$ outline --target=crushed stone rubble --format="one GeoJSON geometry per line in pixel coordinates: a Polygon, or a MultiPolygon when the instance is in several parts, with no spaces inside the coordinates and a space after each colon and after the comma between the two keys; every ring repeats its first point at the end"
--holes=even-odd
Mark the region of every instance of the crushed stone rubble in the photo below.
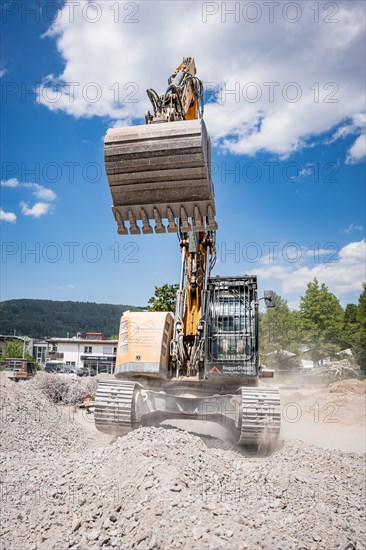
{"type": "Polygon", "coordinates": [[[62,453],[74,450],[82,451],[91,441],[81,426],[67,419],[61,408],[52,403],[41,391],[29,382],[21,382],[17,383],[1,378],[0,383],[1,418],[0,452],[27,452],[39,454],[43,453],[46,458],[49,453],[56,452],[62,453]]]}
{"type": "Polygon", "coordinates": [[[330,384],[329,389],[330,393],[351,394],[366,394],[366,380],[351,379],[347,379],[330,384]]]}
{"type": "Polygon", "coordinates": [[[342,380],[346,379],[359,377],[361,374],[360,367],[351,363],[348,359],[343,359],[339,361],[335,361],[323,364],[323,366],[318,366],[311,369],[304,375],[304,381],[309,381],[318,379],[320,381],[331,382],[335,380],[342,380]]]}
{"type": "Polygon", "coordinates": [[[259,456],[208,436],[201,437],[171,427],[141,428],[107,445],[96,447],[95,437],[64,415],[54,422],[55,408],[36,388],[30,389],[29,384],[1,381],[1,425],[3,433],[1,455],[2,512],[1,523],[2,550],[22,550],[175,549],[255,549],[272,550],[365,549],[365,460],[363,455],[323,449],[297,441],[280,442],[274,453],[259,456]]]}

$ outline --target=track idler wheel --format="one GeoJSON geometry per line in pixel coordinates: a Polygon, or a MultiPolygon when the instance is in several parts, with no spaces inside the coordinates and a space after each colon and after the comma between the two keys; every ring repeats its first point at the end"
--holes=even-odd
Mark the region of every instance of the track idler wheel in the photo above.
{"type": "Polygon", "coordinates": [[[273,447],[278,439],[280,431],[280,422],[281,414],[279,393],[277,389],[269,389],[242,387],[238,390],[241,395],[241,407],[239,402],[236,418],[236,426],[239,431],[238,445],[255,445],[259,447],[273,447]]]}
{"type": "Polygon", "coordinates": [[[99,383],[97,388],[95,404],[95,422],[97,430],[113,435],[123,435],[134,429],[136,422],[136,394],[138,383],[127,381],[124,382],[112,380],[99,383]]]}

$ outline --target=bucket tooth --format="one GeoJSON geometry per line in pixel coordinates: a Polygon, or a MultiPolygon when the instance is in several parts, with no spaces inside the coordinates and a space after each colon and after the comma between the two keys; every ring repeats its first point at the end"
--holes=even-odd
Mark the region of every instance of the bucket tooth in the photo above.
{"type": "Polygon", "coordinates": [[[132,210],[128,210],[128,219],[130,223],[130,234],[140,234],[141,232],[140,228],[136,223],[136,221],[131,211],[132,210]]]}
{"type": "Polygon", "coordinates": [[[119,211],[118,209],[113,209],[114,216],[116,220],[118,225],[117,229],[117,233],[120,235],[128,235],[128,230],[125,225],[124,222],[122,215],[119,211]]]}
{"type": "Polygon", "coordinates": [[[128,235],[128,231],[123,222],[122,223],[121,225],[118,225],[117,232],[120,235],[128,235]]]}
{"type": "Polygon", "coordinates": [[[192,230],[191,224],[189,223],[188,218],[186,211],[184,207],[181,207],[181,231],[184,232],[191,232],[192,230]]]}
{"type": "Polygon", "coordinates": [[[142,233],[145,234],[151,234],[153,233],[153,229],[149,222],[149,220],[144,209],[142,207],[141,210],[141,218],[143,226],[142,227],[142,233]]]}
{"type": "Polygon", "coordinates": [[[159,211],[155,208],[154,207],[153,214],[154,212],[155,228],[155,233],[165,233],[166,231],[166,227],[163,225],[161,217],[159,211]]]}
{"type": "Polygon", "coordinates": [[[194,208],[193,224],[193,228],[194,232],[206,231],[205,230],[205,229],[203,221],[199,208],[196,206],[194,208]]]}
{"type": "Polygon", "coordinates": [[[168,228],[167,227],[168,233],[176,233],[178,232],[178,228],[176,223],[175,222],[174,214],[170,208],[167,208],[168,228]]]}
{"type": "Polygon", "coordinates": [[[217,221],[216,223],[215,218],[213,210],[211,206],[208,206],[208,214],[207,229],[209,230],[213,230],[213,231],[217,230],[218,226],[217,221]]]}

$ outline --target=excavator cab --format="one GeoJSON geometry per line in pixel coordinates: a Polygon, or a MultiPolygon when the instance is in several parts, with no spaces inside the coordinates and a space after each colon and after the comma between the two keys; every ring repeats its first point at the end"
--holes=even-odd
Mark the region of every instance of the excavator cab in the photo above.
{"type": "Polygon", "coordinates": [[[220,277],[210,278],[208,282],[208,301],[206,327],[206,349],[205,374],[208,379],[215,380],[228,377],[231,382],[233,378],[239,378],[243,382],[244,377],[248,384],[254,383],[259,371],[258,346],[258,317],[257,280],[255,276],[245,276],[243,277],[220,277]]]}

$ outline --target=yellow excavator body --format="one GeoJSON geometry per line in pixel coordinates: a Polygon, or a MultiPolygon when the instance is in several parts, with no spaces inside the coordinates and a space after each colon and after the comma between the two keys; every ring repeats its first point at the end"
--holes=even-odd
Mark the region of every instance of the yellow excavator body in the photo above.
{"type": "MultiPolygon", "coordinates": [[[[145,115],[146,124],[109,129],[106,133],[104,151],[106,172],[113,200],[112,208],[119,234],[178,233],[182,259],[180,281],[177,293],[175,315],[165,312],[126,312],[121,319],[114,380],[99,382],[96,397],[95,418],[97,429],[108,433],[123,434],[141,425],[175,419],[211,420],[225,425],[240,444],[261,444],[263,437],[268,441],[276,441],[280,427],[280,401],[277,389],[259,387],[258,318],[257,276],[210,277],[215,261],[215,232],[217,228],[214,192],[211,176],[211,143],[203,118],[203,84],[197,77],[194,59],[189,57],[184,59],[168,80],[168,86],[164,94],[158,95],[154,89],[146,90],[154,111],[145,115]]],[[[273,304],[273,293],[267,291],[267,305],[273,304]]]]}

